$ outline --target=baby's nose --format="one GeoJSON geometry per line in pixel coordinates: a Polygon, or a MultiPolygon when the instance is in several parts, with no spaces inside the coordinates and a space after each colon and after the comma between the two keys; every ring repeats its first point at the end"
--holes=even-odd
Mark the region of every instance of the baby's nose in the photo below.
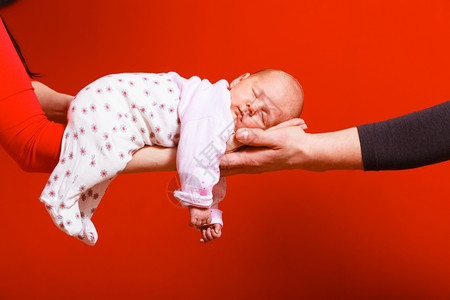
{"type": "Polygon", "coordinates": [[[251,103],[248,103],[246,109],[247,110],[249,115],[252,116],[254,114],[255,114],[256,111],[254,107],[251,103]]]}
{"type": "Polygon", "coordinates": [[[242,104],[239,108],[242,113],[248,113],[248,105],[246,104],[243,105],[242,104]]]}

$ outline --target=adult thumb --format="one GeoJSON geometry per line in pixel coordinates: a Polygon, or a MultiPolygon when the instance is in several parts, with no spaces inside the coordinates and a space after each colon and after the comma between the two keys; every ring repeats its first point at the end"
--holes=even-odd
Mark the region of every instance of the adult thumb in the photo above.
{"type": "Polygon", "coordinates": [[[277,136],[275,131],[266,131],[259,129],[241,128],[236,133],[236,140],[246,145],[260,147],[262,146],[271,148],[276,146],[280,143],[277,140],[277,136]]]}

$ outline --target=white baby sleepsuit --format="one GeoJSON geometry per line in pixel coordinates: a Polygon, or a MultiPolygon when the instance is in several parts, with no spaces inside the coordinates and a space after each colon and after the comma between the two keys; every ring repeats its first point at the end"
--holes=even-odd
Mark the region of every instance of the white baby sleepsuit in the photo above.
{"type": "Polygon", "coordinates": [[[182,188],[174,193],[184,206],[189,205],[212,208],[213,223],[221,223],[221,212],[216,205],[225,195],[225,181],[219,178],[219,160],[225,151],[225,143],[234,131],[234,125],[230,110],[230,95],[227,82],[223,79],[214,84],[196,77],[185,79],[173,72],[165,74],[131,73],[109,75],[96,80],[78,93],[71,104],[68,115],[69,121],[64,134],[59,162],[50,177],[40,197],[56,225],[67,234],[77,237],[89,245],[95,244],[98,236],[91,218],[109,184],[119,172],[123,170],[135,151],[147,145],[156,145],[166,147],[174,147],[178,145],[177,168],[182,188]]]}

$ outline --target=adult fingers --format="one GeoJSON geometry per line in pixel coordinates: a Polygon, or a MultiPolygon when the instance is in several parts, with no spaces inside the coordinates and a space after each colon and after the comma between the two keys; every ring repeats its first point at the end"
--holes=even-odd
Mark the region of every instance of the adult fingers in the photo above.
{"type": "Polygon", "coordinates": [[[287,121],[281,123],[266,130],[269,131],[281,128],[289,127],[294,126],[299,126],[303,129],[307,129],[307,127],[304,120],[300,118],[294,118],[287,121]]]}
{"type": "Polygon", "coordinates": [[[249,128],[239,129],[236,133],[236,140],[241,143],[246,145],[258,147],[263,147],[276,148],[279,143],[279,139],[276,134],[275,130],[265,131],[261,129],[249,128]]]}
{"type": "Polygon", "coordinates": [[[273,150],[268,148],[250,148],[243,151],[228,154],[223,157],[220,163],[221,172],[221,176],[228,176],[237,174],[258,173],[266,172],[268,167],[264,167],[264,162],[267,162],[273,160],[273,150]]]}

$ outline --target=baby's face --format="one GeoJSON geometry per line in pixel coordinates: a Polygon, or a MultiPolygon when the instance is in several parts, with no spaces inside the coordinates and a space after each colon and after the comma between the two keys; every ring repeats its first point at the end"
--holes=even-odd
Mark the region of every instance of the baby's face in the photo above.
{"type": "Polygon", "coordinates": [[[244,128],[257,128],[266,129],[285,121],[300,115],[303,103],[303,97],[301,89],[296,81],[288,75],[284,73],[272,72],[268,74],[262,74],[256,73],[252,75],[245,74],[235,80],[230,84],[231,104],[231,112],[234,119],[235,129],[244,128]],[[298,85],[298,90],[294,85],[298,85]]]}

